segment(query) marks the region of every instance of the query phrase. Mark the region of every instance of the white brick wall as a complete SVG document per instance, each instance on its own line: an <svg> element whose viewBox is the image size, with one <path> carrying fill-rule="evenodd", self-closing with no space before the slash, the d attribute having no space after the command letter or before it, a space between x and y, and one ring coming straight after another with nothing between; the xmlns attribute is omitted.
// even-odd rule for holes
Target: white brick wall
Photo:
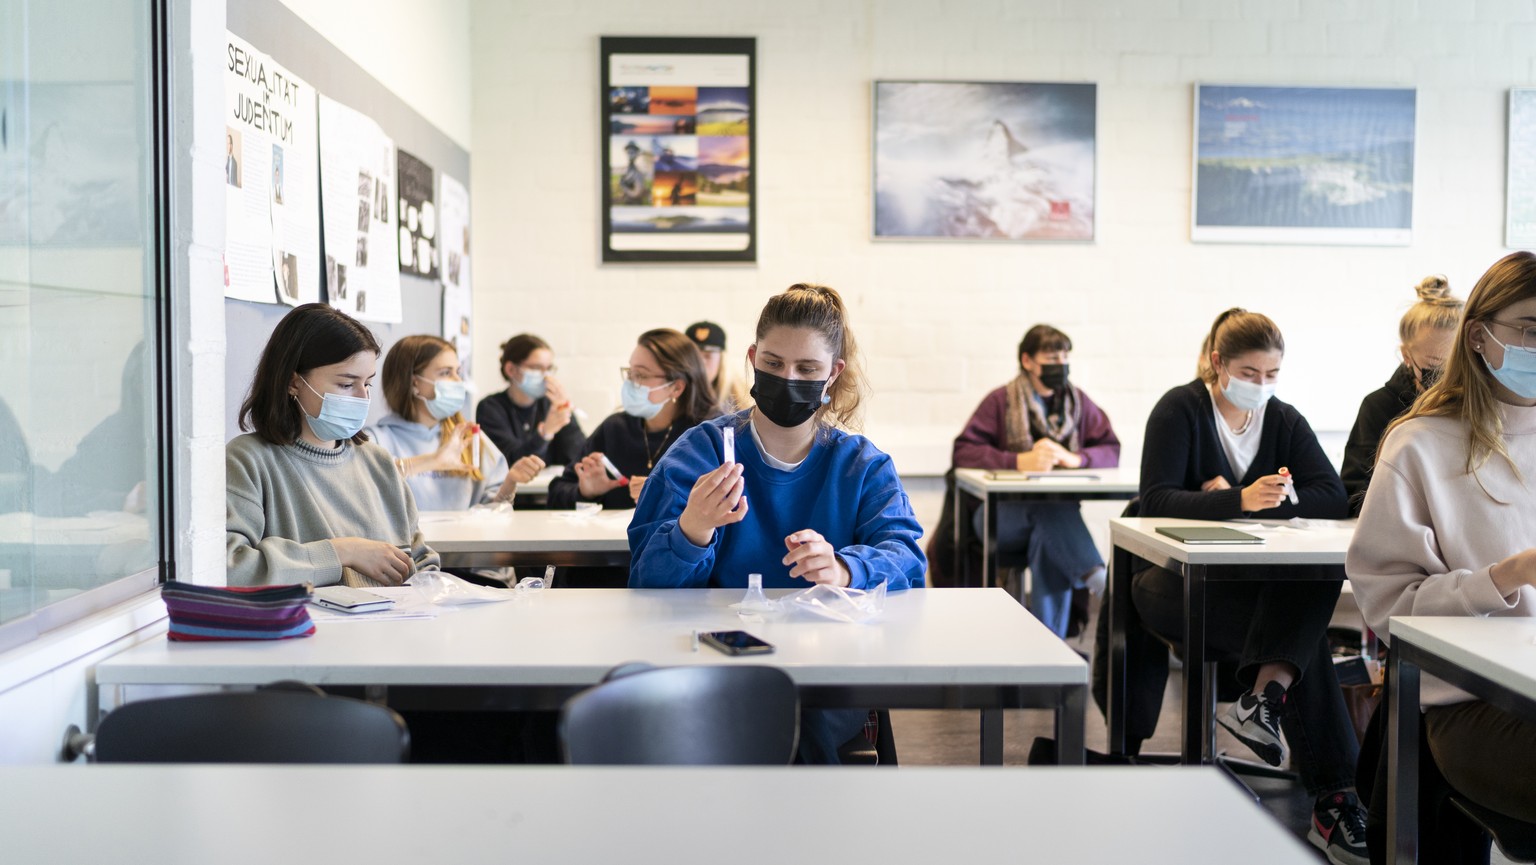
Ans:
<svg viewBox="0 0 1536 865"><path fill-rule="evenodd" d="M1321 429L1348 429L1361 396L1384 381L1394 364L1395 323L1422 274L1445 271L1462 294L1503 252L1505 91L1532 82L1536 5L1526 0L1358 0L1143 0L729 3L598 0L550 5L478 0L472 6L474 205L477 335L486 359L509 334L530 329L553 342L566 379L595 420L618 400L614 373L642 329L711 318L727 327L733 352L744 351L763 300L796 280L818 280L836 286L849 298L875 389L867 426L915 470L928 470L985 392L1011 377L1015 344L1029 324L1049 320L1075 337L1074 377L1108 410L1135 460L1146 414L1163 391L1190 378L1200 338L1216 312L1235 303L1266 312L1285 328L1290 350L1281 390ZM1090 246L871 242L870 81L922 77L991 80L1093 80L1100 86L1098 241ZM602 266L598 246L599 146L598 37L604 35L750 35L758 38L759 262L754 267ZM1199 245L1189 243L1192 83L1417 85L1420 96L1415 243L1402 249ZM482 393L501 386L492 361L475 369Z"/></svg>

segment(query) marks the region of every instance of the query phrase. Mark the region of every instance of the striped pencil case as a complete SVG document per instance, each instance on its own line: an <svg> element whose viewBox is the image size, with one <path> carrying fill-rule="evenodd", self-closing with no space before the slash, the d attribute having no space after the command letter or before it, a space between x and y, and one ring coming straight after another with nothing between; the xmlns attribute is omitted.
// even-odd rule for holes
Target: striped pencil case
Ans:
<svg viewBox="0 0 1536 865"><path fill-rule="evenodd" d="M179 641L270 640L309 636L316 631L307 609L312 586L304 584L263 587L213 587L170 581L162 585L162 598L166 605L170 621L169 640Z"/></svg>

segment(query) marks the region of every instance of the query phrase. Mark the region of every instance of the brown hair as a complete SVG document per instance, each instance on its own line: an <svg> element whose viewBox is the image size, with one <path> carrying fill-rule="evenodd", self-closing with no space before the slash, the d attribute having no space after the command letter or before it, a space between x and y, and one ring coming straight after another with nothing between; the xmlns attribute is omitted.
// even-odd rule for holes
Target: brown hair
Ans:
<svg viewBox="0 0 1536 865"><path fill-rule="evenodd" d="M504 380L511 381L506 374L506 365L510 363L520 366L534 350L550 348L548 344L540 338L531 334L523 333L513 337L501 345L501 352L499 370Z"/></svg>
<svg viewBox="0 0 1536 865"><path fill-rule="evenodd" d="M1511 304L1536 297L1536 255L1521 250L1504 257L1490 267L1475 285L1465 306L1463 322L1439 380L1420 395L1411 408L1388 427L1382 441L1398 426L1416 417L1448 417L1464 422L1469 427L1466 471L1473 474L1493 453L1503 457L1520 477L1520 470L1509 455L1502 442L1502 423L1490 373L1482 356L1473 347L1471 333L1474 325L1488 322Z"/></svg>
<svg viewBox="0 0 1536 865"><path fill-rule="evenodd" d="M1451 294L1448 281L1444 275L1431 275L1424 278L1415 287L1419 300L1407 309L1400 321L1399 332L1401 341L1406 344L1425 328L1431 328L1443 330L1455 328L1465 307L1465 302Z"/></svg>
<svg viewBox="0 0 1536 865"><path fill-rule="evenodd" d="M270 444L287 445L299 440L301 433L302 411L288 390L294 374L302 376L317 368L342 362L362 351L380 352L380 345L366 326L328 304L308 303L294 308L279 321L261 355L248 393L240 408L239 423L241 429L252 431ZM355 444L367 442L367 435L360 432L350 440Z"/></svg>
<svg viewBox="0 0 1536 865"><path fill-rule="evenodd" d="M390 409L403 418L410 420L415 416L414 408L416 401L413 379L444 351L457 351L452 344L437 336L421 334L404 337L394 344L386 355L381 372L383 394ZM449 419L456 424L463 421L462 413L457 412Z"/></svg>
<svg viewBox="0 0 1536 865"><path fill-rule="evenodd" d="M1283 337L1277 325L1265 315L1234 307L1223 312L1215 320L1203 343L1197 373L1200 379L1209 385L1215 383L1220 375L1211 363L1210 357L1213 351L1226 360L1254 351L1278 351L1283 355L1285 348Z"/></svg>
<svg viewBox="0 0 1536 865"><path fill-rule="evenodd" d="M682 380L685 385L684 393L677 400L677 417L683 427L690 427L719 413L714 391L705 374L702 356L695 343L681 332L668 328L648 330L638 338L637 344L652 354L669 382Z"/></svg>
<svg viewBox="0 0 1536 865"><path fill-rule="evenodd" d="M1039 352L1072 351L1072 341L1064 332L1048 324L1037 324L1029 329L1020 342L1017 357L1023 369L1022 357L1027 355L1032 357Z"/></svg>
<svg viewBox="0 0 1536 865"><path fill-rule="evenodd" d="M845 360L845 369L828 388L829 402L817 410L816 416L819 422L826 424L829 415L837 425L856 430L859 422L859 408L865 386L865 378L855 339L848 323L847 309L839 293L833 288L815 284L797 283L769 300L761 312L755 331L756 339L760 341L775 327L809 328L821 334L835 359Z"/></svg>

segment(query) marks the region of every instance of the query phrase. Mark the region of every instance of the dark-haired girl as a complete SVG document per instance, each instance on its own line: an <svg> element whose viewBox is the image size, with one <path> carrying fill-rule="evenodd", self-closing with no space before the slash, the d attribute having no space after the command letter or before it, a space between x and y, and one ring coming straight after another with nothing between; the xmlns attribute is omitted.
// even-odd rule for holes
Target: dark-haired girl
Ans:
<svg viewBox="0 0 1536 865"><path fill-rule="evenodd" d="M262 353L251 388L240 410L241 429L252 431L234 438L226 447L227 495L227 572L230 585L298 583L368 585L398 585L415 570L436 569L439 556L425 545L418 527L415 502L390 454L363 436L380 347L367 327L327 304L311 303L294 308L279 322Z"/></svg>
<svg viewBox="0 0 1536 865"><path fill-rule="evenodd" d="M548 497L550 509L572 508L577 501L599 502L606 508L633 509L647 480L668 448L693 426L718 414L717 404L704 370L702 356L690 339L674 329L654 329L641 334L627 364L619 369L623 410L606 418L587 440L582 458L567 466L565 473L551 481ZM622 473L615 479L605 467L604 458Z"/></svg>
<svg viewBox="0 0 1536 865"><path fill-rule="evenodd" d="M582 454L586 436L573 416L573 406L562 384L556 376L555 356L545 341L531 334L519 334L501 345L500 372L509 385L504 391L486 396L476 407L476 420L510 465L529 456L536 456L549 465L572 465Z"/></svg>

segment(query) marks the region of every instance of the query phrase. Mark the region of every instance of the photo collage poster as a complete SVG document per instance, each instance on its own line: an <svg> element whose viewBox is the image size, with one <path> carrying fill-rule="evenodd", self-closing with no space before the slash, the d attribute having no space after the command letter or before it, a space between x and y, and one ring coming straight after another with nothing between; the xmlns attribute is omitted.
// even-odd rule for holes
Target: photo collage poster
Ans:
<svg viewBox="0 0 1536 865"><path fill-rule="evenodd" d="M373 119L347 106L323 96L319 97L321 182L324 207L325 273L330 304L359 319L391 323L402 321L402 309L397 224L395 211L396 161L394 142Z"/></svg>
<svg viewBox="0 0 1536 865"><path fill-rule="evenodd" d="M632 38L602 38L603 158L603 261L756 261L754 39Z"/></svg>
<svg viewBox="0 0 1536 865"><path fill-rule="evenodd" d="M320 296L320 231L317 135L317 94L313 88L243 40L227 32L225 50L226 119L224 165L226 182L225 297L265 303L280 302L292 305L317 301Z"/></svg>
<svg viewBox="0 0 1536 865"><path fill-rule="evenodd" d="M464 371L469 370L473 345L472 308L472 276L470 262L470 201L467 188L457 179L445 173L439 173L439 186L437 202L440 267L439 278L443 288L443 338L454 345Z"/></svg>
<svg viewBox="0 0 1536 865"><path fill-rule="evenodd" d="M438 216L434 178L435 173L432 167L417 157L403 150L397 150L397 161L400 271L435 281L438 277Z"/></svg>
<svg viewBox="0 0 1536 865"><path fill-rule="evenodd" d="M1512 88L1509 95L1505 245L1510 248L1536 250L1536 88Z"/></svg>

